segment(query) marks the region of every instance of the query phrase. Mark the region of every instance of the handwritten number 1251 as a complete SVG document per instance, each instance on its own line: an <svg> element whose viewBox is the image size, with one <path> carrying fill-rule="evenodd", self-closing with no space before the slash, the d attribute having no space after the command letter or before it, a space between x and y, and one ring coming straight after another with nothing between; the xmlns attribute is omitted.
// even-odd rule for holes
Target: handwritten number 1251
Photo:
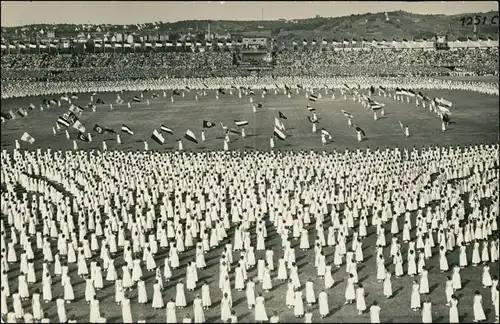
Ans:
<svg viewBox="0 0 500 324"><path fill-rule="evenodd" d="M467 26L476 25L484 25L488 23L492 25L494 25L498 24L499 16L497 15L495 16L494 16L489 19L488 17L474 16L475 17L469 16L460 18L460 20L462 24L462 26L469 25Z"/></svg>

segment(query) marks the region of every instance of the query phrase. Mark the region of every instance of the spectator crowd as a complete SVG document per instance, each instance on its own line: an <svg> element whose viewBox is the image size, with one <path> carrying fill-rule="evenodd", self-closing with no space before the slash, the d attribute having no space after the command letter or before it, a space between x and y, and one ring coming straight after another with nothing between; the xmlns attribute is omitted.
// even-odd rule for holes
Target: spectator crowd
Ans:
<svg viewBox="0 0 500 324"><path fill-rule="evenodd" d="M16 54L4 55L1 59L1 80L5 82L26 81L99 81L171 77L230 77L247 76L251 73L246 69L239 69L233 62L232 52L182 53L153 53L109 53L76 55ZM260 72L261 76L266 75L295 76L318 76L325 77L334 75L341 76L441 76L450 74L449 66L465 69L474 75L498 75L499 53L497 48L490 49L470 49L445 52L437 51L423 51L410 49L396 50L348 51L331 52L311 51L281 51L275 55L274 69Z"/></svg>

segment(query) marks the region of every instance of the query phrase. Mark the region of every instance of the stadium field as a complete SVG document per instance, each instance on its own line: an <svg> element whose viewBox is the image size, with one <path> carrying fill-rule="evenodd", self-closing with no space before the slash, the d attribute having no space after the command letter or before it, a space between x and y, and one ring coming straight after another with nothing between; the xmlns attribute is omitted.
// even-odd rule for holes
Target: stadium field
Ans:
<svg viewBox="0 0 500 324"><path fill-rule="evenodd" d="M276 141L276 149L322 149L320 135L311 133L311 126L306 116L311 114L305 106L309 103L316 108L321 127L325 127L333 137L333 143L327 144L327 149L351 149L371 147L457 145L496 143L498 139L498 98L471 92L445 91L424 91L428 96L443 97L457 104L452 111L452 124L447 132L441 132L441 124L435 114L424 108L386 98L374 98L386 104L386 116L374 122L372 113L350 99L345 102L338 92L334 101L330 95L313 103L307 100L304 93L289 99L282 95L269 94L263 99L257 91L256 102L262 101L263 107L254 114L248 97L221 95L217 101L214 90L195 102L193 90L183 98L178 95L173 103L168 98L152 99L149 107L144 102L152 93L146 93L141 103L132 103L132 107L114 104L115 110L110 111L109 102L116 100L116 93L98 93L93 99L101 98L106 104L97 106L97 112L85 111L80 119L89 130L96 124L118 130L124 123L137 133L132 136L122 134L123 145L118 146L111 135L98 135L92 130L93 143L78 142L81 149L99 148L102 140L107 140L109 149L143 149L142 140L149 137L153 129L163 124L173 129L174 135L165 134L168 143L162 147L150 140L150 149L171 150L178 148L175 139L182 137L187 127L199 136L203 119L217 123L216 127L206 130L207 143L197 145L183 141L187 150L223 149L223 133L219 121L235 129L234 119L249 120L246 130L249 138L236 140L230 144L230 149L269 149L269 141L274 125L274 118L280 110L288 119L284 121L289 137L283 142ZM65 137L62 130L54 137L51 129L58 117L68 109L68 104L39 111L42 97L2 100L2 111L15 110L33 103L38 107L29 116L7 121L2 127L1 148L13 149L14 142L26 130L37 140L33 145L21 143L21 148L36 148L71 149L72 145ZM374 227L370 226L364 244L365 261L358 267L358 275L365 288L368 307L376 300L381 307L381 320L386 323L421 322L421 314L410 309L411 279L408 275L392 279L394 295L390 300L383 297L383 284L376 280L374 250L376 236ZM314 314L313 321L326 323L369 322L369 313L357 315L356 305L343 305L347 274L343 268L332 270L336 284L329 291L330 315L324 319L319 318L316 304L312 307ZM472 304L475 290L480 290L483 296L483 304L489 323L494 319L490 290L481 287L482 267L468 266L461 271L463 289L458 292L461 322L473 322ZM192 301L204 280L209 282L213 306L205 314L208 322L220 322L220 291L218 287L218 263L222 247L206 254L207 268L199 272L200 281L195 292L186 292L188 307L177 311L178 322L187 314L192 314ZM425 261L430 268L429 283L433 308L433 322L444 323L448 321L448 309L445 296L445 277L452 272L440 273L438 255L434 252L433 258ZM145 319L149 322L165 322L165 309L155 311L151 306L154 275L143 267L149 302L145 307L138 305L136 288L130 294L133 320ZM273 290L265 294L268 316L275 310L280 314L280 322L304 322L293 317L293 309L286 309L285 302L287 284L273 280ZM69 268L77 300L65 306L69 315L74 314L79 322L88 322L89 305L85 302L85 280L76 276L77 264L71 264ZM301 284L313 279L316 295L324 286L324 281L316 276L313 253L299 250L299 240L293 240L297 255ZM105 281L104 289L97 292L101 310L109 322L122 322L121 309L115 302L114 284ZM164 302L175 297L176 281L185 276L185 262L194 260L194 250L189 250L180 256L181 267L173 272L172 281L165 283ZM233 289L233 307L240 322L254 322L254 311L247 308L245 291L239 292ZM367 140L358 144L355 131L349 128L341 108L354 114L354 122L363 128L367 134ZM265 246L278 246L282 241L272 225L268 223L268 236ZM29 288L41 288L42 252L37 250L35 265L38 282ZM55 303L41 304L53 323L58 321ZM63 292L59 278L54 278L53 295L56 299ZM412 136L405 138L397 120L409 125ZM447 256L450 266L458 262L458 248ZM75 104L84 106L88 103L90 94L81 94ZM324 247L328 265L333 261L333 247ZM8 277L16 278L19 271L19 263L13 263ZM163 268L166 252L155 255L156 262ZM120 255L114 260L120 276L124 258ZM120 95L125 101L132 100L139 92L131 92ZM227 238L220 246L233 241L233 232L231 228ZM491 264L491 275L499 272L498 264ZM278 251L275 255L275 268L281 255ZM264 253L256 251L256 259L264 257ZM23 303L26 310L31 308L29 300ZM256 269L249 272L249 278L254 276ZM261 285L257 283L256 292L261 292ZM252 228L252 246L256 239ZM395 266L391 264L387 269L393 272ZM71 130L72 139L76 136L76 130ZM351 235L346 246L351 247ZM470 246L468 250L470 261L472 250ZM234 285L234 271L230 280ZM276 279L276 269L271 276ZM315 241L311 234L310 243ZM235 260L240 254L234 253ZM329 216L324 223L329 224ZM406 273L406 257L404 267Z"/></svg>
<svg viewBox="0 0 500 324"><path fill-rule="evenodd" d="M78 141L79 149L96 149L102 147L102 140L106 140L109 149L130 150L143 149L143 140L148 139L150 149L160 151L177 149L177 139L182 138L187 128L192 130L200 141L203 120L214 122L216 127L205 130L206 143L194 144L184 140L184 149L197 151L223 148L224 133L219 123L235 128L234 120L246 120L250 122L245 128L247 138L231 135L230 149L252 149L269 150L269 139L273 134L274 120L280 110L288 119L283 121L286 128L287 138L283 142L276 140L276 149L323 149L319 129L323 127L332 135L333 141L324 146L326 150L386 147L414 147L444 145L467 145L496 143L498 139L498 102L496 97L473 92L449 91L423 91L428 97L443 97L453 102L451 122L446 132L441 132L441 120L427 108L410 103L396 101L391 98L372 96L376 100L386 104L385 115L374 121L373 113L351 99L344 100L338 90L335 99L321 91L323 98L315 102L308 101L303 91L288 98L280 92L267 94L263 99L259 90L254 97L254 102L262 102L263 106L254 113L248 95L238 99L238 93L222 95L216 100L214 91L207 91L207 96L200 96L198 102L194 99L195 91L185 92L185 97L175 96L172 103L170 90L165 99L159 91L160 99L151 99L152 92L146 92L141 102L133 102L132 97L141 95L138 91L120 94L125 104L115 104L116 93L100 93L94 96L94 101L100 98L105 104L97 105L96 113L87 107L80 119L92 136L92 143ZM63 129L54 136L52 132L58 117L68 110L69 103L61 101L61 107L54 105L41 111L40 107L43 98L60 98L60 96L47 97L2 99L2 111L7 112L12 109L14 113L21 107L28 111L29 116L22 118L16 115L16 119L6 121L1 130L1 145L3 149L14 148L14 142L26 131L37 140L34 144L21 143L21 148L35 148L72 149L72 141L66 139ZM92 130L95 124L119 131L123 123L134 131L135 135L121 134L122 144L117 144L114 134L107 133L100 135ZM164 134L167 142L162 146L149 139L153 129L160 129L161 123L172 129L175 135ZM347 119L342 113L342 109L354 115L353 121L365 131L366 137L362 143L357 142L355 130L348 126ZM315 108L319 119L318 133L312 134L312 125L306 118L311 114L306 107L308 103ZM86 107L90 99L90 94L80 94L74 104ZM411 137L405 138L398 121L409 126ZM69 132L72 139L76 139L77 131L71 128ZM37 107L32 111L26 109L31 102ZM109 103L113 103L114 110L110 111ZM150 106L146 105L146 98L150 98ZM126 107L129 100L132 108Z"/></svg>

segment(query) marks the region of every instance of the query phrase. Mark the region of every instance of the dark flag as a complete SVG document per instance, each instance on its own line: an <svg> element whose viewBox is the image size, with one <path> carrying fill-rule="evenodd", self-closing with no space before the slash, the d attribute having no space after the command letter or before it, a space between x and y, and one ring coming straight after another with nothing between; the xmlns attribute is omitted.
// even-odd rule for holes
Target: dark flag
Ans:
<svg viewBox="0 0 500 324"><path fill-rule="evenodd" d="M279 112L279 116L278 117L282 119L285 119L286 121L287 117L281 112Z"/></svg>
<svg viewBox="0 0 500 324"><path fill-rule="evenodd" d="M138 96L134 96L133 99L134 102L141 102L140 98Z"/></svg>
<svg viewBox="0 0 500 324"><path fill-rule="evenodd" d="M210 87L205 83L203 83L203 86L208 89Z"/></svg>
<svg viewBox="0 0 500 324"><path fill-rule="evenodd" d="M357 126L355 127L356 131L361 132L363 136L366 136L365 133L360 127Z"/></svg>
<svg viewBox="0 0 500 324"><path fill-rule="evenodd" d="M99 134L103 134L104 133L104 129L100 126L97 124L96 123L93 129L93 130Z"/></svg>
<svg viewBox="0 0 500 324"><path fill-rule="evenodd" d="M181 94L182 93L178 90L174 90L173 93L173 95L180 96Z"/></svg>
<svg viewBox="0 0 500 324"><path fill-rule="evenodd" d="M312 120L310 116L307 116L308 120L312 123L318 123L318 121L316 120Z"/></svg>
<svg viewBox="0 0 500 324"><path fill-rule="evenodd" d="M209 121L203 120L203 128L211 128L215 126L215 124Z"/></svg>
<svg viewBox="0 0 500 324"><path fill-rule="evenodd" d="M31 102L28 108L30 110L34 110L36 108L34 104L32 103Z"/></svg>
<svg viewBox="0 0 500 324"><path fill-rule="evenodd" d="M1 113L1 117L2 117L7 120L10 120L11 118L12 117L8 114L2 111Z"/></svg>
<svg viewBox="0 0 500 324"><path fill-rule="evenodd" d="M303 89L303 86L299 84L297 84L297 88L302 89Z"/></svg>
<svg viewBox="0 0 500 324"><path fill-rule="evenodd" d="M80 132L78 135L78 139L85 142L89 142L89 138L85 134Z"/></svg>
<svg viewBox="0 0 500 324"><path fill-rule="evenodd" d="M313 102L317 101L318 97L314 95L310 95L309 98L310 101L315 101Z"/></svg>

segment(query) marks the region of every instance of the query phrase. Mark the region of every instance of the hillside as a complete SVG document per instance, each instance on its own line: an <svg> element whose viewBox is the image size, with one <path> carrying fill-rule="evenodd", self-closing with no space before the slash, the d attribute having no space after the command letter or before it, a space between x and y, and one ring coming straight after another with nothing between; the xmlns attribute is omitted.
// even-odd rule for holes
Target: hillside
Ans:
<svg viewBox="0 0 500 324"><path fill-rule="evenodd" d="M122 26L112 25L95 25L87 29L83 30L81 25L33 25L18 27L2 28L2 37L7 37L14 34L16 29L23 29L22 33L29 37L33 37L37 30L56 30L56 37L66 37L73 36L82 31L86 33L96 31L97 27L102 31L114 32L159 33L198 33L203 34L207 32L209 23L211 33L225 34L229 33L234 34L253 31L270 30L274 38L278 40L287 39L317 38L318 40L323 38L340 40L344 38L367 39L412 39L430 38L439 33L447 34L452 39L467 37L473 37L473 25L462 26L461 18L472 16L486 17L484 26L482 21L477 27L477 36L484 38L489 37L498 40L498 12L475 13L456 15L423 15L399 11L387 13L390 20L386 19L385 13L372 13L331 18L318 17L309 19L294 20L248 21L218 21L198 20L182 21L170 23L156 22L147 24Z"/></svg>

